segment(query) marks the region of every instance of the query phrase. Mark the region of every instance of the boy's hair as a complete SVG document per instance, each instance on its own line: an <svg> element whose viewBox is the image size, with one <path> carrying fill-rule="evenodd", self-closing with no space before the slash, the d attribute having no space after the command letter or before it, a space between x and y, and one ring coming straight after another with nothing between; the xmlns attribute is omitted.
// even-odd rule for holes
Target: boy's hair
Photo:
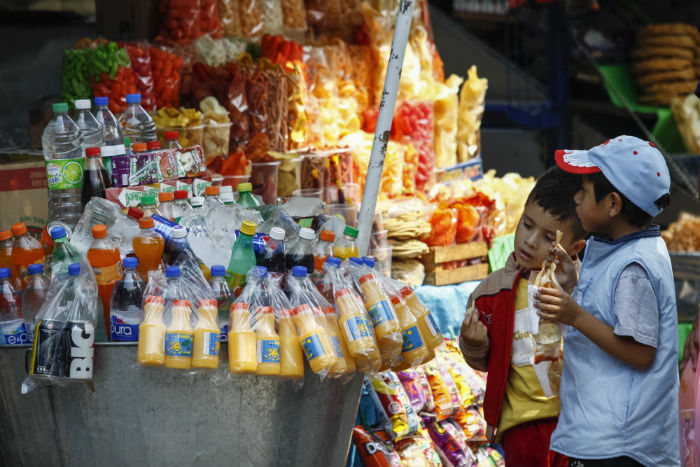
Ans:
<svg viewBox="0 0 700 467"><path fill-rule="evenodd" d="M601 173L587 174L583 176L593 184L595 200L597 204L608 194L614 192L618 194L622 201L622 205L620 213L629 224L636 227L641 227L650 224L653 217L634 204L629 199L613 186L605 176ZM670 194L665 194L655 201L656 206L663 210L669 206L670 202Z"/></svg>
<svg viewBox="0 0 700 467"><path fill-rule="evenodd" d="M576 204L574 201L574 196L581 188L581 179L580 175L570 174L554 165L539 176L534 187L529 195L526 203L534 201L547 212L553 216L559 221L570 221L573 230L574 240L585 239L587 234L583 228L576 212Z"/></svg>

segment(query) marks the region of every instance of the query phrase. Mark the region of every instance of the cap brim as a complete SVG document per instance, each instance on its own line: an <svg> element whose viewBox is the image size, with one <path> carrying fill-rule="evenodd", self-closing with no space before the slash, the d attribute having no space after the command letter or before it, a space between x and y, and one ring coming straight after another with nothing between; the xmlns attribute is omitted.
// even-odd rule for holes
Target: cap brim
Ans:
<svg viewBox="0 0 700 467"><path fill-rule="evenodd" d="M579 174L589 174L596 173L601 171L596 165L592 163L589 157L588 151L584 150L557 150L555 153L555 160L557 165L563 170L570 173Z"/></svg>

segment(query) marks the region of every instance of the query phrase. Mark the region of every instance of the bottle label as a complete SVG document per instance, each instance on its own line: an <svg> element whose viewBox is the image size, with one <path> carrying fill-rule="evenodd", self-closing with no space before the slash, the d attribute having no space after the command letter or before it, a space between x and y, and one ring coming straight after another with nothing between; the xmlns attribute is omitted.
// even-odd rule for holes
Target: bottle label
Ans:
<svg viewBox="0 0 700 467"><path fill-rule="evenodd" d="M76 158L74 159L57 159L46 162L46 171L49 190L70 189L78 189L82 187L82 183L84 167L84 158Z"/></svg>
<svg viewBox="0 0 700 467"><path fill-rule="evenodd" d="M60 347L59 342L63 328L63 322L55 320L42 320L37 323L35 331L35 337L32 352L32 357L30 369L30 374L49 376L65 376L65 360L63 355L56 352Z"/></svg>
<svg viewBox="0 0 700 467"><path fill-rule="evenodd" d="M220 352L220 336L218 332L204 332L203 335L203 356L219 356Z"/></svg>
<svg viewBox="0 0 700 467"><path fill-rule="evenodd" d="M29 344L29 337L24 320L22 318L10 321L0 322L0 332L3 338L2 343L6 345L14 345Z"/></svg>
<svg viewBox="0 0 700 467"><path fill-rule="evenodd" d="M372 336L371 330L371 326L368 320L363 317L352 317L344 322L344 327L346 331L347 336L351 342L361 338L370 337Z"/></svg>
<svg viewBox="0 0 700 467"><path fill-rule="evenodd" d="M175 357L192 357L192 334L178 333L166 333L165 338L165 355Z"/></svg>
<svg viewBox="0 0 700 467"><path fill-rule="evenodd" d="M87 321L75 321L66 323L64 339L66 344L67 356L68 377L72 379L85 380L92 379L93 371L95 330L93 324Z"/></svg>
<svg viewBox="0 0 700 467"><path fill-rule="evenodd" d="M325 354L324 350L319 337L318 334L313 334L305 338L302 342L302 346L305 354L308 360L310 361L316 358Z"/></svg>
<svg viewBox="0 0 700 467"><path fill-rule="evenodd" d="M420 348L423 344L417 325L410 328L403 331L403 340L402 353L406 352Z"/></svg>
<svg viewBox="0 0 700 467"><path fill-rule="evenodd" d="M265 340L258 340L257 345L258 363L280 363L280 343L279 339L267 339Z"/></svg>
<svg viewBox="0 0 700 467"><path fill-rule="evenodd" d="M125 322L122 318L112 314L110 321L110 335L112 341L121 341L134 342L138 341L139 333L139 324L134 322L134 324Z"/></svg>
<svg viewBox="0 0 700 467"><path fill-rule="evenodd" d="M426 317L426 322L433 336L437 336L440 331L439 327L435 319L432 315L432 313L428 313Z"/></svg>
<svg viewBox="0 0 700 467"><path fill-rule="evenodd" d="M112 265L104 267L92 267L96 277L96 281L98 285L109 285L114 283L122 277L122 265L120 261Z"/></svg>
<svg viewBox="0 0 700 467"><path fill-rule="evenodd" d="M339 358L345 358L344 354L340 345L339 338L336 336L331 336L331 340L336 353Z"/></svg>
<svg viewBox="0 0 700 467"><path fill-rule="evenodd" d="M374 323L374 328L385 322L394 319L394 315L390 306L389 302L386 300L381 300L367 307L367 310Z"/></svg>

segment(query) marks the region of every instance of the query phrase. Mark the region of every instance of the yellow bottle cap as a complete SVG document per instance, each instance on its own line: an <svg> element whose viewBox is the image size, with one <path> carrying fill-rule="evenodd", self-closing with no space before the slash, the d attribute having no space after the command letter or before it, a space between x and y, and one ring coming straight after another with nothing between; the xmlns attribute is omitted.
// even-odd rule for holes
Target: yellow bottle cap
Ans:
<svg viewBox="0 0 700 467"><path fill-rule="evenodd" d="M247 235L254 235L256 231L256 225L254 222L250 221L244 221L242 224L240 232Z"/></svg>

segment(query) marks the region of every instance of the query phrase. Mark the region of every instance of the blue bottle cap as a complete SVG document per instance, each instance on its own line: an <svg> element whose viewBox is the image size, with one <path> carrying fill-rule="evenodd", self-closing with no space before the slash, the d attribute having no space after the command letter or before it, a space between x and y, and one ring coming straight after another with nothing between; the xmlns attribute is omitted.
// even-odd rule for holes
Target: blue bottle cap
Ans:
<svg viewBox="0 0 700 467"><path fill-rule="evenodd" d="M80 263L74 263L69 265L68 270L70 276L74 276L79 275L80 271L81 271L81 267Z"/></svg>
<svg viewBox="0 0 700 467"><path fill-rule="evenodd" d="M10 268L0 268L0 279L5 279L10 277L11 275Z"/></svg>
<svg viewBox="0 0 700 467"><path fill-rule="evenodd" d="M44 272L43 271L43 264L32 264L28 266L28 273L31 275Z"/></svg>
<svg viewBox="0 0 700 467"><path fill-rule="evenodd" d="M108 97L95 97L94 100L95 105L98 106L108 105L108 101L109 101Z"/></svg>
<svg viewBox="0 0 700 467"><path fill-rule="evenodd" d="M268 274L268 269L264 266L257 266L253 267L253 277L260 278L266 278Z"/></svg>
<svg viewBox="0 0 700 467"><path fill-rule="evenodd" d="M350 257L349 260L354 263L358 265L364 265L364 263L362 259L357 257Z"/></svg>
<svg viewBox="0 0 700 467"><path fill-rule="evenodd" d="M374 268L375 264L375 258L370 256L364 256L362 259L365 265L371 268Z"/></svg>
<svg viewBox="0 0 700 467"><path fill-rule="evenodd" d="M66 237L66 232L64 227L62 226L56 226L51 229L50 233L51 237L55 240L61 238Z"/></svg>
<svg viewBox="0 0 700 467"><path fill-rule="evenodd" d="M141 103L141 94L127 94L126 96L126 100L127 104L140 103Z"/></svg>
<svg viewBox="0 0 700 467"><path fill-rule="evenodd" d="M328 257L326 261L328 263L336 267L339 267L341 264L341 259L336 257Z"/></svg>
<svg viewBox="0 0 700 467"><path fill-rule="evenodd" d="M211 276L214 277L221 277L225 276L225 271L226 273L225 267L222 265L215 265L211 267Z"/></svg>
<svg viewBox="0 0 700 467"><path fill-rule="evenodd" d="M292 269L292 273L293 277L298 277L302 278L307 276L307 268L303 266L294 266Z"/></svg>
<svg viewBox="0 0 700 467"><path fill-rule="evenodd" d="M169 266L167 267L166 268L166 277L179 277L180 275L180 268L176 266Z"/></svg>
<svg viewBox="0 0 700 467"><path fill-rule="evenodd" d="M124 268L130 268L128 269L136 268L138 265L138 259L135 257L128 257L124 258L123 263Z"/></svg>

